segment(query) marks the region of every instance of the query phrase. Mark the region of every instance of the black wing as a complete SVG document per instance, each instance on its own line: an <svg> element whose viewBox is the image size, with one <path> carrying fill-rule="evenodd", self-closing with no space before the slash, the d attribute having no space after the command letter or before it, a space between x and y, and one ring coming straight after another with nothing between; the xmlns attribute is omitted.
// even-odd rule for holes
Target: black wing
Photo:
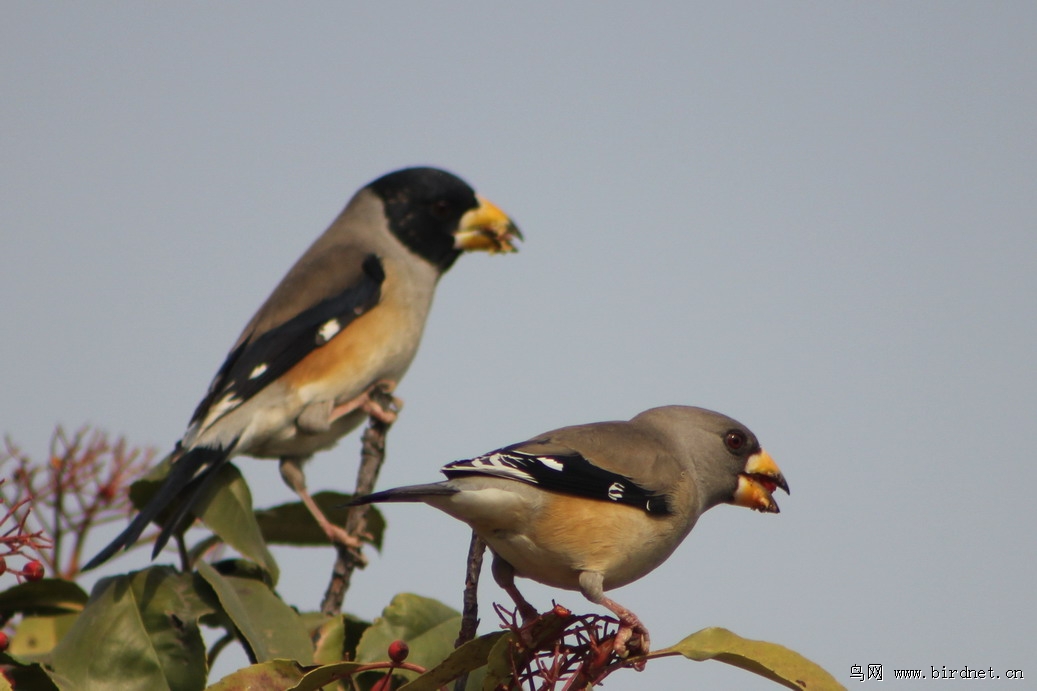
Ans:
<svg viewBox="0 0 1037 691"><path fill-rule="evenodd" d="M507 478L538 486L544 489L577 496L629 505L643 510L650 514L663 515L673 513L665 495L646 490L627 477L604 469L587 460L584 456L574 451L566 453L532 454L517 449L524 444L517 444L471 459L455 461L443 467L442 472L449 478L477 475L487 475Z"/></svg>
<svg viewBox="0 0 1037 691"><path fill-rule="evenodd" d="M197 407L191 419L191 425L200 424L215 411L217 419L244 403L299 362L312 351L324 345L357 318L378 304L385 275L381 260L373 253L363 259L361 276L357 282L335 295L325 299L283 323L254 338L247 338L231 352L217 373L206 396Z"/></svg>
<svg viewBox="0 0 1037 691"><path fill-rule="evenodd" d="M173 462L167 475L156 492L127 528L85 565L83 571L90 570L105 562L121 549L127 549L133 545L150 523L170 507L174 507L172 515L167 519L155 543L152 553L153 560L172 536L187 527L189 513L218 471L228 460L228 450L202 447L184 453L179 446L173 452Z"/></svg>

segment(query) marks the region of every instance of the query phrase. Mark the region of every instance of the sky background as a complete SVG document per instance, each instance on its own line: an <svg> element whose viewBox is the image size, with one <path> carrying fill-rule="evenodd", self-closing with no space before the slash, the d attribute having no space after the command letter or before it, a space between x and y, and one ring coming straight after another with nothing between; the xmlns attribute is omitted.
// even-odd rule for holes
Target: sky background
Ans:
<svg viewBox="0 0 1037 691"><path fill-rule="evenodd" d="M429 163L458 173L517 220L527 239L516 256L465 255L440 283L421 351L398 391L407 406L391 432L380 488L437 480L439 466L563 425L630 417L649 407L677 402L714 408L747 423L781 466L793 490L775 517L723 505L705 515L689 538L659 570L611 595L641 616L659 647L712 624L784 644L817 661L848 686L852 664L883 663L889 689L893 667L1022 668L1028 682L989 682L1021 689L1037 679L1033 466L1037 376L1037 6L1027 2L691 3L437 3L7 4L0 22L0 296L0 429L41 459L53 426L93 424L138 444L171 449L241 327L299 255L364 183L400 166ZM419 592L459 608L468 529L425 506L392 506L385 548L353 582L346 610L374 618L397 591ZM739 669L670 658L609 678L607 688L775 688ZM333 561L332 549L279 550L282 596L302 609L317 608ZM358 433L307 466L310 489L350 489L356 476ZM290 500L273 462L243 462L258 507ZM527 597L544 610L553 598L578 611L597 611L576 594L519 582ZM507 598L487 577L481 593L484 632L496 627L489 603ZM144 566L142 550L111 565L110 574ZM224 673L245 662L226 655Z"/></svg>

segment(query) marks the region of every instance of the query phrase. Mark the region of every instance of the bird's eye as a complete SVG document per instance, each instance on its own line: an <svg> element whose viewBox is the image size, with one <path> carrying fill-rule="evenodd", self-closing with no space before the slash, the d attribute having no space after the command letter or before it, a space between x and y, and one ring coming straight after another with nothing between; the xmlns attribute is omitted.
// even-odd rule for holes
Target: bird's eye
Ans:
<svg viewBox="0 0 1037 691"><path fill-rule="evenodd" d="M439 200L432 204L431 209L432 214L439 218L444 218L448 216L450 207L447 201L443 200Z"/></svg>
<svg viewBox="0 0 1037 691"><path fill-rule="evenodd" d="M737 430L733 430L726 433L725 438L725 443L729 450L736 452L740 451L745 448L748 442L747 438L744 432Z"/></svg>

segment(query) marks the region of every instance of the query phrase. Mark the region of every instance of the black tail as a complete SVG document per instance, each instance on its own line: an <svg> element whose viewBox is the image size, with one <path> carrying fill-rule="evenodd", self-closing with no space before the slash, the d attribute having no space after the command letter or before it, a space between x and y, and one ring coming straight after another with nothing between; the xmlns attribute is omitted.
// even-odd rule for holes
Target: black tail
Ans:
<svg viewBox="0 0 1037 691"><path fill-rule="evenodd" d="M216 472L229 458L229 450L200 447L186 452L174 451L174 455L182 453L178 458L174 458L169 473L155 494L124 531L96 555L83 567L84 571L95 568L109 559L121 549L126 549L135 543L147 526L161 514L172 506L172 511L156 541L152 554L153 560L171 537L185 528L191 510L205 491Z"/></svg>
<svg viewBox="0 0 1037 691"><path fill-rule="evenodd" d="M344 506L351 506L383 502L421 502L430 496L447 496L456 494L459 490L445 483L431 483L433 484L417 485L396 488L354 498L347 502Z"/></svg>

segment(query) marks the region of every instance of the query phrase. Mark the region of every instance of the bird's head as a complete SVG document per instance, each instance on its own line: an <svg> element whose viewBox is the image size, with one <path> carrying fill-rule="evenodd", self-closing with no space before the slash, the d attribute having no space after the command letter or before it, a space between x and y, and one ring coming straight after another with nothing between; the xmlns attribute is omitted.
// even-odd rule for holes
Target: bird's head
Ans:
<svg viewBox="0 0 1037 691"><path fill-rule="evenodd" d="M516 252L515 241L523 239L520 230L501 209L476 193L469 185L455 175L436 168L420 167L399 170L388 174L367 185L383 202L389 228L405 246L443 271L447 270L463 251Z"/></svg>
<svg viewBox="0 0 1037 691"><path fill-rule="evenodd" d="M653 425L676 445L675 453L682 459L697 488L700 513L720 503L728 503L770 513L780 512L772 493L779 488L789 493L788 484L774 460L761 446L757 438L748 428L728 416L701 408L685 406L665 406L646 411L633 419Z"/></svg>

